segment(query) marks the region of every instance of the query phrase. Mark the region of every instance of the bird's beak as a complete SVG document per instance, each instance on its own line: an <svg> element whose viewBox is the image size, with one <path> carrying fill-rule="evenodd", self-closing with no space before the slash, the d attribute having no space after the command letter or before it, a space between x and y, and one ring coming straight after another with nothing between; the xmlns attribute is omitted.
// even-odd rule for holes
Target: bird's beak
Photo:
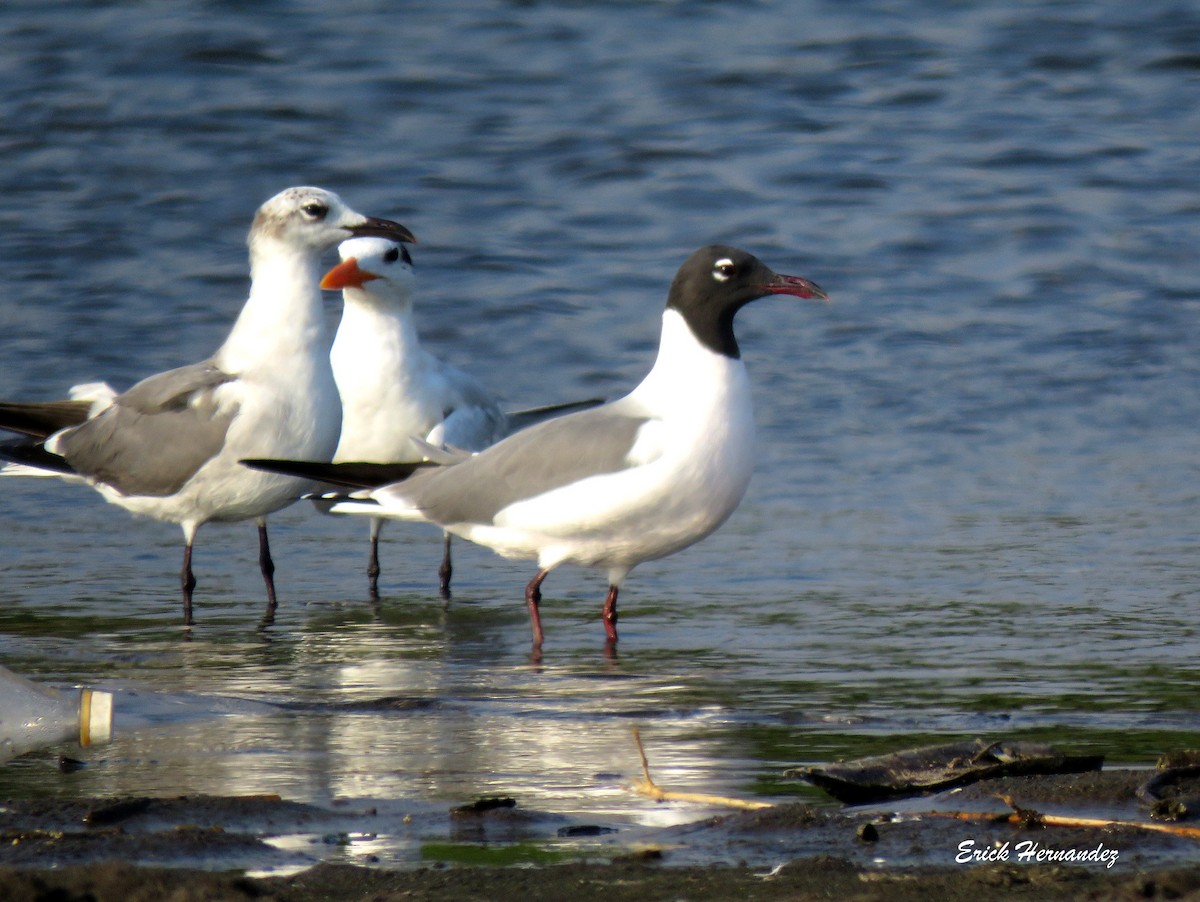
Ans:
<svg viewBox="0 0 1200 902"><path fill-rule="evenodd" d="M786 275L774 274L772 279L766 283L756 286L767 294L786 294L808 299L823 300L828 300L828 294L812 281L801 277Z"/></svg>
<svg viewBox="0 0 1200 902"><path fill-rule="evenodd" d="M365 217L365 221L359 224L345 227L356 237L381 237L408 243L416 243L417 239L407 228L393 221L385 219L372 217Z"/></svg>
<svg viewBox="0 0 1200 902"><path fill-rule="evenodd" d="M379 276L361 270L358 266L356 258L351 257L333 268L325 274L320 284L321 288L331 290L350 288L360 288L367 282L379 278Z"/></svg>

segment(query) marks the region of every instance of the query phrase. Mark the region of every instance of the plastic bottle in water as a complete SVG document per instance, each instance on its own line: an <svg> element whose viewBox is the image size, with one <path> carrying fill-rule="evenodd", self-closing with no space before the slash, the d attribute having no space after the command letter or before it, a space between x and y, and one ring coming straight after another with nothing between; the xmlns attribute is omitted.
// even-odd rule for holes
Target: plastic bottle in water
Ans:
<svg viewBox="0 0 1200 902"><path fill-rule="evenodd" d="M111 737L112 713L112 693L88 689L62 691L37 684L0 666L0 763L32 750L74 739L84 746L107 743Z"/></svg>

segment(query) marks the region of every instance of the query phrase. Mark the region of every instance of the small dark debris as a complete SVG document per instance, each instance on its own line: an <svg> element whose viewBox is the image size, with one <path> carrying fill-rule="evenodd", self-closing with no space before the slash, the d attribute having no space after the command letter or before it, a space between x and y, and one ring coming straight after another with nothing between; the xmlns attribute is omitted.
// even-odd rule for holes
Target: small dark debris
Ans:
<svg viewBox="0 0 1200 902"><path fill-rule="evenodd" d="M510 797L485 797L468 804L452 808L450 814L455 817L479 815L499 809L510 809L516 807L516 800Z"/></svg>
<svg viewBox="0 0 1200 902"><path fill-rule="evenodd" d="M879 835L877 827L872 822L861 823L856 830L856 836L864 842L872 843L879 841Z"/></svg>
<svg viewBox="0 0 1200 902"><path fill-rule="evenodd" d="M1069 756L1045 744L1003 740L992 742L976 740L929 746L823 766L794 768L785 772L785 776L803 779L821 788L840 801L850 804L862 804L938 791L996 777L1038 774L1067 774L1101 770L1103 755Z"/></svg>
<svg viewBox="0 0 1200 902"><path fill-rule="evenodd" d="M1029 830L1042 829L1045 825L1042 813L1035 809L1020 806L1009 796L1000 796L1002 800L1009 805L1017 819L1017 825L1019 829ZM1005 819L1010 823L1012 819Z"/></svg>
<svg viewBox="0 0 1200 902"><path fill-rule="evenodd" d="M618 832L616 828L608 827L597 825L573 825L557 829L557 837L564 838L592 837L612 834Z"/></svg>
<svg viewBox="0 0 1200 902"><path fill-rule="evenodd" d="M1164 762L1191 759L1164 755L1159 762L1160 769L1137 788L1136 793L1139 800L1150 806L1150 813L1153 818L1174 821L1188 819L1200 813L1200 795L1196 792L1198 782L1195 778L1200 777L1200 764L1190 764L1163 767Z"/></svg>
<svg viewBox="0 0 1200 902"><path fill-rule="evenodd" d="M86 767L87 763L81 760L64 755L59 755L57 761L58 770L63 773L74 773Z"/></svg>
<svg viewBox="0 0 1200 902"><path fill-rule="evenodd" d="M631 854L623 856L618 856L612 859L613 864L662 861L665 857L663 850L659 848L648 848L632 852Z"/></svg>
<svg viewBox="0 0 1200 902"><path fill-rule="evenodd" d="M149 809L153 800L146 798L119 801L114 803L89 810L83 817L83 823L89 827L96 827L112 825L142 813Z"/></svg>

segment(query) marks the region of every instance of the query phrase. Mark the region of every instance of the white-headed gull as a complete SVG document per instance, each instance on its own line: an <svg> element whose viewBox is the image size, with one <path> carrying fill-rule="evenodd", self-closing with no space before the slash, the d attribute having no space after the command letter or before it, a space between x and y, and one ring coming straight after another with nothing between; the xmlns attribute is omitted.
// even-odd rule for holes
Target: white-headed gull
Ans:
<svg viewBox="0 0 1200 902"><path fill-rule="evenodd" d="M350 209L335 193L312 187L295 187L283 191L259 207L248 236L251 268L250 295L224 344L207 360L146 378L81 423L60 429L40 442L6 446L0 453L9 459L82 476L109 501L132 512L179 524L186 538L181 576L185 624L192 624L192 546L197 529L206 522L256 519L260 538L260 565L268 592L267 622L274 615L275 593L265 516L294 502L311 483L295 478L250 471L237 463L248 455L330 460L336 448L341 428L341 403L332 372L319 283L321 254L349 237L370 235L414 242L411 232L393 221L366 217Z"/></svg>
<svg viewBox="0 0 1200 902"><path fill-rule="evenodd" d="M524 426L573 409L596 406L598 401L579 402L508 414L502 411L497 396L475 378L431 354L421 346L413 310L414 271L410 253L401 243L382 237L352 238L338 246L342 262L325 274L320 286L343 292L344 308L330 355L343 406L342 431L334 462L387 462L420 460L424 452L414 441L477 452L501 439L515 426ZM383 517L371 517L368 575L371 595L377 598L379 570L378 546ZM451 574L450 541L447 533L439 576L442 597L448 597ZM319 499L318 508L329 509Z"/></svg>
<svg viewBox="0 0 1200 902"><path fill-rule="evenodd" d="M826 293L809 280L775 273L749 253L728 246L709 246L694 252L680 268L669 290L657 360L648 375L630 394L610 404L541 423L450 465L420 468L410 478L371 490L366 501L347 500L334 505L334 511L427 521L512 559L536 558L539 569L524 591L536 650L544 641L539 612L540 586L550 570L564 562L606 570L609 588L601 613L610 649L617 641L617 595L623 580L636 564L670 555L706 537L722 524L742 499L754 465L754 429L749 381L733 330L734 315L747 303L774 293L824 300ZM336 481L337 465L294 468L260 461L254 464Z"/></svg>

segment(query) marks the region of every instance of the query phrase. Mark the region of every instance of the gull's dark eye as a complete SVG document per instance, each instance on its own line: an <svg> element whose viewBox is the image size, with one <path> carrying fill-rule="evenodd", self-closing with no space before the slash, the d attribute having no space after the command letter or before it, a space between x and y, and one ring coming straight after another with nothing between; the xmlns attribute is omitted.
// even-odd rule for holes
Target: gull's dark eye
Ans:
<svg viewBox="0 0 1200 902"><path fill-rule="evenodd" d="M302 206L301 210L308 219L315 221L323 221L328 213L328 207L322 203L316 202L311 202Z"/></svg>
<svg viewBox="0 0 1200 902"><path fill-rule="evenodd" d="M717 281L724 282L729 280L732 276L736 274L737 269L733 261L727 258L723 258L715 262L713 272L713 276Z"/></svg>
<svg viewBox="0 0 1200 902"><path fill-rule="evenodd" d="M400 253L399 248L394 247L385 252L383 259L388 263L395 263L400 257Z"/></svg>

